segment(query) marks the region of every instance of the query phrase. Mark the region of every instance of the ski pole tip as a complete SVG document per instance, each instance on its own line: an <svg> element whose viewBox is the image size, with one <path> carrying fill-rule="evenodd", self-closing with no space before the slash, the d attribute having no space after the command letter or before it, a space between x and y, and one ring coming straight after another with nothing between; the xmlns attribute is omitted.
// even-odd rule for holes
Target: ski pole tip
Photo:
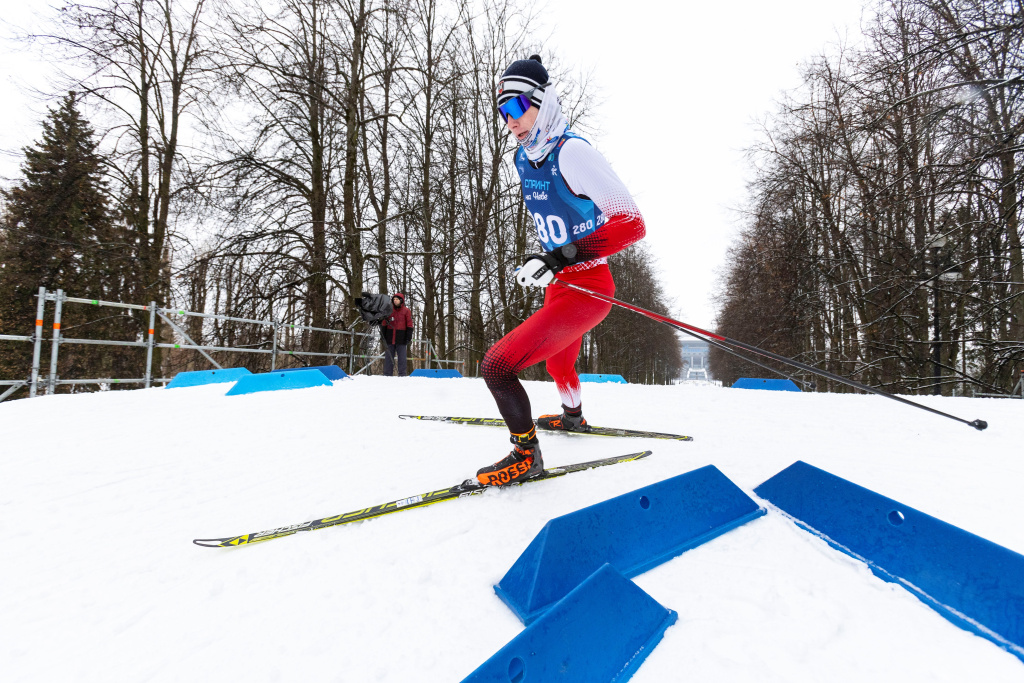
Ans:
<svg viewBox="0 0 1024 683"><path fill-rule="evenodd" d="M988 426L987 422L979 419L973 421L968 423L971 426L980 431L985 430Z"/></svg>

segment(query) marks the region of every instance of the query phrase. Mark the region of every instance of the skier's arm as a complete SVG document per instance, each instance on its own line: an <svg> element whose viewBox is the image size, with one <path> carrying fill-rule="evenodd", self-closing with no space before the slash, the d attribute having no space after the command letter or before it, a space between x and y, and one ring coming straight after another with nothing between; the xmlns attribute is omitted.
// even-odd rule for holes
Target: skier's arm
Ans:
<svg viewBox="0 0 1024 683"><path fill-rule="evenodd" d="M604 215L605 223L593 233L574 243L577 253L570 259L572 263L579 263L615 254L643 238L646 231L643 218L630 193L602 154L585 141L577 138L569 138L564 144L559 156L559 169L569 188L578 196L584 196L592 200Z"/></svg>

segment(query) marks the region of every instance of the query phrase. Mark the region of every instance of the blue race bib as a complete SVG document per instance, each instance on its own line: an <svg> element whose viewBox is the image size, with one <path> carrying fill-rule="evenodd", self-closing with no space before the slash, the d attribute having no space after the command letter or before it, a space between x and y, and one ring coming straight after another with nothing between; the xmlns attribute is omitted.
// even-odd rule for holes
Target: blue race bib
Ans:
<svg viewBox="0 0 1024 683"><path fill-rule="evenodd" d="M524 200L534 222L538 238L544 250L550 252L564 245L578 240L594 232L604 224L606 218L592 200L575 195L569 188L558 169L559 152L569 138L583 138L567 131L553 151L537 169L532 166L521 148L516 155L516 167L521 179Z"/></svg>

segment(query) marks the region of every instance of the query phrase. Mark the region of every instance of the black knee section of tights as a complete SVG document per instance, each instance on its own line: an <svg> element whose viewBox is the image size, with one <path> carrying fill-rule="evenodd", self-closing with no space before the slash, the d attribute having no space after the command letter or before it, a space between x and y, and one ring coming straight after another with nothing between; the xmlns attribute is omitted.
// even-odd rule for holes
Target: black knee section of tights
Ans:
<svg viewBox="0 0 1024 683"><path fill-rule="evenodd" d="M481 363L480 370L487 386L491 392L508 427L514 433L525 433L534 426L528 396L519 380L514 367L500 353L495 346L486 353Z"/></svg>

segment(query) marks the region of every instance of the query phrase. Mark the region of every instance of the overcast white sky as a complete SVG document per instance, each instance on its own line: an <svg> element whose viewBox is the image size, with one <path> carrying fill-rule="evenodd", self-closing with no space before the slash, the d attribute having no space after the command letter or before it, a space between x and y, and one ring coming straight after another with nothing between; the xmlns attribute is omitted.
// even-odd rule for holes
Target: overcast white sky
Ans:
<svg viewBox="0 0 1024 683"><path fill-rule="evenodd" d="M757 138L756 122L773 108L773 100L783 91L799 85L797 65L844 38L857 42L862 0L734 0L724 3L641 0L550 0L541 16L551 37L544 54L557 53L563 62L594 73L603 100L596 117L601 132L592 138L636 197L647 223L648 237L676 311L685 321L708 328L713 325L712 295L728 244L737 231L738 214L733 210L743 203L749 170L742 151ZM7 0L0 25L0 152L16 151L37 138L45 107L28 96L26 87L43 86L48 66L10 41L11 26L33 29L32 11L44 11L54 0ZM16 176L19 157L0 153L0 179Z"/></svg>
<svg viewBox="0 0 1024 683"><path fill-rule="evenodd" d="M730 240L737 233L738 207L743 203L749 170L742 151L757 139L757 125L781 92L799 86L797 65L842 40L856 42L860 35L861 0L733 0L724 3L629 0L612 3L592 0L553 0L545 17L554 25L552 45L565 61L593 69L604 100L598 114L601 130L593 140L635 196L647 224L647 241L656 255L666 288L684 322L711 328L715 312L710 298Z"/></svg>

